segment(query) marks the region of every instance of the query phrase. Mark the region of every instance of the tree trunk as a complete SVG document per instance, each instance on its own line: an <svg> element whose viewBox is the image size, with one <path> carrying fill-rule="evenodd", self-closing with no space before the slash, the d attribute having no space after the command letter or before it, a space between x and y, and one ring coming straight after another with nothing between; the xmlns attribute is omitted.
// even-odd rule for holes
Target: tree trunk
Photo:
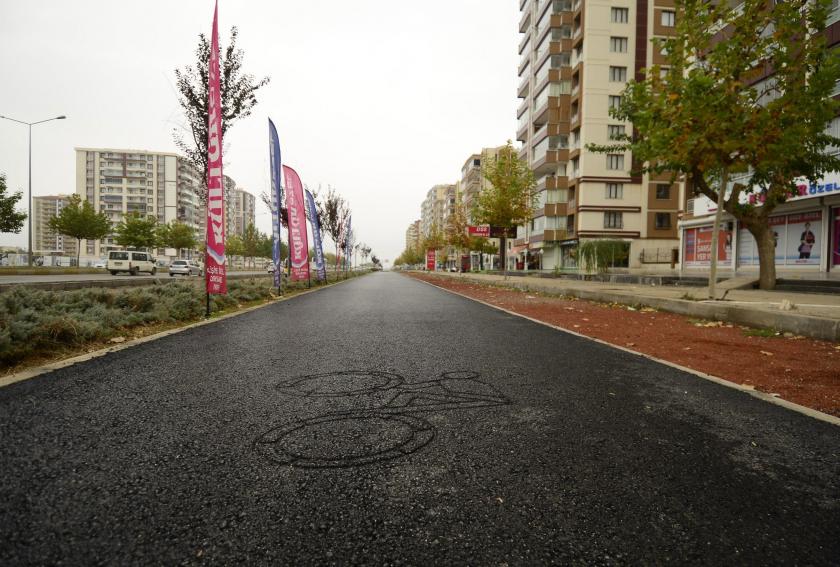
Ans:
<svg viewBox="0 0 840 567"><path fill-rule="evenodd" d="M80 263L81 243L81 238L77 238L77 268L81 268Z"/></svg>
<svg viewBox="0 0 840 567"><path fill-rule="evenodd" d="M504 275L507 275L507 267L506 244L506 237L502 236L500 239L500 250L499 248L501 263L501 267Z"/></svg>
<svg viewBox="0 0 840 567"><path fill-rule="evenodd" d="M720 185L718 189L718 194L717 207L714 220L710 257L710 268L708 288L709 292L708 294L710 299L715 299L715 291L717 275L718 246L720 227L726 190L728 185L729 175L728 167L724 167L722 172Z"/></svg>
<svg viewBox="0 0 840 567"><path fill-rule="evenodd" d="M752 224L744 224L755 239L759 255L759 287L763 290L771 290L775 288L776 282L776 273L775 262L776 244L773 231L766 222Z"/></svg>

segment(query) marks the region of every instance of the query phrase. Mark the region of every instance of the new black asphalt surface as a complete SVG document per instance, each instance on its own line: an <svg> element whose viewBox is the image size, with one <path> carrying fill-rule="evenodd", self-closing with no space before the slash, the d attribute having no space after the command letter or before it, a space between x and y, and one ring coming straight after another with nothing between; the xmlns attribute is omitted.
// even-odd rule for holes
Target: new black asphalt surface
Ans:
<svg viewBox="0 0 840 567"><path fill-rule="evenodd" d="M840 564L840 429L663 365L518 318L395 274L377 273L220 322L196 328L0 389L0 565L193 564L445 564L466 565L603 564Z"/></svg>

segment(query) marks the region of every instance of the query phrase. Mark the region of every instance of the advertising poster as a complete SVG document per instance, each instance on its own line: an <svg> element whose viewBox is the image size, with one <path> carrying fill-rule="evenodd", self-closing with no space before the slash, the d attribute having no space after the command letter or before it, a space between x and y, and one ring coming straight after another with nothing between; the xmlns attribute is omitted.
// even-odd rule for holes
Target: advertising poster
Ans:
<svg viewBox="0 0 840 567"><path fill-rule="evenodd" d="M738 264L741 266L759 265L759 259L757 245L755 240L751 233L745 228L741 228L738 233ZM784 254L786 238L786 216L782 215L769 218L769 224L773 233L775 245L775 262L783 265L785 254Z"/></svg>
<svg viewBox="0 0 840 567"><path fill-rule="evenodd" d="M426 269L429 271L434 271L436 267L436 251L433 249L431 249L426 251Z"/></svg>
<svg viewBox="0 0 840 567"><path fill-rule="evenodd" d="M785 265L820 265L820 250L824 243L819 241L821 234L821 211L787 215L787 235L785 247Z"/></svg>
<svg viewBox="0 0 840 567"><path fill-rule="evenodd" d="M833 219L832 234L832 253L831 266L840 266L840 208L835 208L832 212Z"/></svg>
<svg viewBox="0 0 840 567"><path fill-rule="evenodd" d="M684 264L687 266L710 266L711 262L713 228L709 226L686 229L684 237L685 244L684 255ZM718 245L718 263L722 264L730 261L732 252L732 232L727 230L721 230L719 234Z"/></svg>

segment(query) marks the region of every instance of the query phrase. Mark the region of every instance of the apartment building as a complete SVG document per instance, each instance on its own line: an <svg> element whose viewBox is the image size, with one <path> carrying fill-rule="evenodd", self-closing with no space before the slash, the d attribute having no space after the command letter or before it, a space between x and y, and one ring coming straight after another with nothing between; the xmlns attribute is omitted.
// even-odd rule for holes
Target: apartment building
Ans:
<svg viewBox="0 0 840 567"><path fill-rule="evenodd" d="M113 225L119 224L125 214L138 213L155 217L159 223L180 222L194 228L197 242L204 242L206 211L202 198L203 175L188 160L174 153L139 150L96 148L76 148L76 193L84 200L91 202L97 212L104 212ZM246 226L255 221L255 197L250 193L237 187L233 179L225 175L226 199L226 228L228 234L242 234ZM94 258L104 257L110 250L122 248L115 244L112 234L99 241L83 241L82 255Z"/></svg>
<svg viewBox="0 0 840 567"><path fill-rule="evenodd" d="M524 143L519 157L526 160L536 175L539 207L531 221L518 230L509 267L524 266L546 269L576 269L578 244L588 239L618 239L629 243L629 268L654 268L665 264L656 264L657 259L666 258L670 269L670 251L678 246L676 223L682 186L670 183L670 177L632 174L632 155L625 153L607 155L588 152L586 143L607 144L613 136L631 132L632 126L609 117L609 109L619 104L627 81L654 63L665 63L661 53L654 51L651 38L672 35L675 18L672 0L521 0L519 29L521 33L518 96L522 101L517 111L518 123L517 140Z"/></svg>
<svg viewBox="0 0 840 567"><path fill-rule="evenodd" d="M227 234L232 235L243 236L246 228L251 224L256 225L255 215L256 199L254 195L243 189L235 186L235 182L225 175L226 187L229 179L232 185L226 195L227 227Z"/></svg>
<svg viewBox="0 0 840 567"><path fill-rule="evenodd" d="M69 202L69 195L52 195L48 196L33 196L33 250L35 254L73 256L77 255L77 242L74 238L65 236L51 229L49 225L50 220L59 215L61 211Z"/></svg>
<svg viewBox="0 0 840 567"><path fill-rule="evenodd" d="M442 232L445 228L446 220L456 201L456 188L454 184L440 184L433 187L429 190L421 206L421 230L422 236L428 236L434 228Z"/></svg>
<svg viewBox="0 0 840 567"><path fill-rule="evenodd" d="M197 241L204 241L201 229L203 225L204 209L200 199L200 189L203 183L203 175L182 157L172 153L119 149L93 148L76 148L76 192L84 200L91 202L97 212L104 212L114 225L118 224L125 214L136 213L154 216L160 224L177 220L195 228ZM114 243L113 234L98 241L83 241L82 254L91 257L103 257L109 250L121 248Z"/></svg>
<svg viewBox="0 0 840 567"><path fill-rule="evenodd" d="M504 146L492 148L483 148L480 153L473 154L467 158L461 169L460 194L467 213L467 217L470 223L474 224L472 213L475 201L478 195L492 186L484 176L485 166L497 157L499 150Z"/></svg>
<svg viewBox="0 0 840 567"><path fill-rule="evenodd" d="M405 239L405 250L413 250L419 247L420 242L421 220L417 220L409 224L406 230Z"/></svg>

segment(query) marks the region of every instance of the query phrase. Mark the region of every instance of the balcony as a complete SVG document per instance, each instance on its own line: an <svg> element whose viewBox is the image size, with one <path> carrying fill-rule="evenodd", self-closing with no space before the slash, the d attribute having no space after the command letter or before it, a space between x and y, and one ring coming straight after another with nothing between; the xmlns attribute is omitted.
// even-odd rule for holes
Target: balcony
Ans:
<svg viewBox="0 0 840 567"><path fill-rule="evenodd" d="M525 142L527 141L528 127L529 125L527 121L523 125L521 122L517 131L516 140L518 141Z"/></svg>
<svg viewBox="0 0 840 567"><path fill-rule="evenodd" d="M520 83L517 89L517 94L518 98L527 98L530 81L530 76L526 74L524 78Z"/></svg>
<svg viewBox="0 0 840 567"><path fill-rule="evenodd" d="M568 204L566 203L556 203L552 204L545 204L545 215L553 217L563 216L567 216Z"/></svg>
<svg viewBox="0 0 840 567"><path fill-rule="evenodd" d="M567 204L567 214L573 214L577 212L576 197L571 197L573 198L570 198Z"/></svg>
<svg viewBox="0 0 840 567"><path fill-rule="evenodd" d="M566 240L566 239L570 238L569 233L566 229L546 229L543 234L545 242Z"/></svg>
<svg viewBox="0 0 840 567"><path fill-rule="evenodd" d="M522 52L525 51L525 48L531 40L531 29L529 28L524 31L525 35L519 43L519 55L522 55Z"/></svg>
<svg viewBox="0 0 840 567"><path fill-rule="evenodd" d="M519 32L524 34L527 29L531 21L531 9L526 9L519 23Z"/></svg>

